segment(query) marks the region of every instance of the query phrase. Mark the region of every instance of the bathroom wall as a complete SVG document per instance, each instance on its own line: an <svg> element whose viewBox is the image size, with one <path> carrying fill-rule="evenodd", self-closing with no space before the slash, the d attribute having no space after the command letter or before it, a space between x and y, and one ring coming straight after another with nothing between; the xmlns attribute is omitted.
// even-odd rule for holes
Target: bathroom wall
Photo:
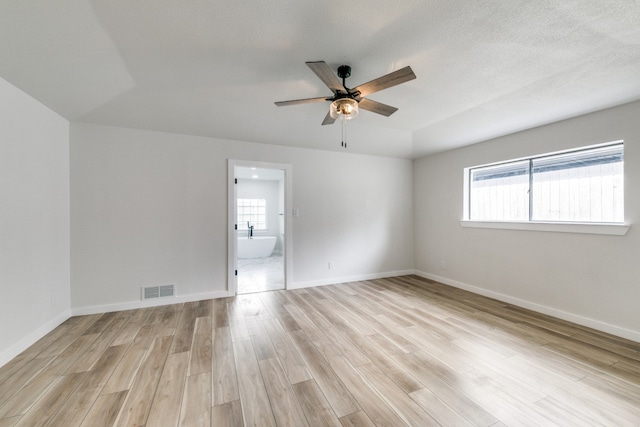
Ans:
<svg viewBox="0 0 640 427"><path fill-rule="evenodd" d="M415 267L424 276L566 319L640 341L640 317L638 307L640 294L640 192L640 101L526 131L459 149L417 159L414 166L414 190L416 243L415 250ZM496 229L463 228L461 224L463 205L463 169L467 167L612 141L624 140L625 172L625 220L632 228L623 236ZM445 261L445 269L441 268L440 262Z"/></svg>
<svg viewBox="0 0 640 427"><path fill-rule="evenodd" d="M0 79L0 326L0 366L64 321L70 315L69 158L69 122L4 80Z"/></svg>
<svg viewBox="0 0 640 427"><path fill-rule="evenodd" d="M70 139L71 163L71 266L72 308L76 314L140 306L140 287L173 283L177 285L178 298L209 298L227 295L227 235L230 225L227 220L227 159L232 159L292 164L292 205L300 214L292 219L293 287L299 287L413 272L413 248L412 161L408 160L297 148L94 125L72 123ZM334 269L328 270L329 261L333 262Z"/></svg>
<svg viewBox="0 0 640 427"><path fill-rule="evenodd" d="M238 183L236 189L236 194L237 198L264 198L266 201L267 230L254 230L254 235L265 235L278 237L281 233L280 226L280 217L279 213L282 213L280 205L279 181L273 180L243 179L238 179Z"/></svg>

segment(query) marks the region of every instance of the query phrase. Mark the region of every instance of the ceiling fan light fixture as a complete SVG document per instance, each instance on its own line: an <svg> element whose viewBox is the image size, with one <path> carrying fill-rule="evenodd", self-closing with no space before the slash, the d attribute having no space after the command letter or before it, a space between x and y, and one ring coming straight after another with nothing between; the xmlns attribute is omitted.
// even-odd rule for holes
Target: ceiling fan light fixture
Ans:
<svg viewBox="0 0 640 427"><path fill-rule="evenodd" d="M330 115L332 119L342 118L346 121L355 117L359 114L358 103L355 99L349 98L340 98L333 101L330 106Z"/></svg>

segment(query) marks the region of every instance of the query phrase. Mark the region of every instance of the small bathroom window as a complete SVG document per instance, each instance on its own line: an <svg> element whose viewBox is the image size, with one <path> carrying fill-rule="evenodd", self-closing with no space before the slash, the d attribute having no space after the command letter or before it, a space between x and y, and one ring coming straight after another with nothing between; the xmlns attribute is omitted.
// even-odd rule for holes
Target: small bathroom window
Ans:
<svg viewBox="0 0 640 427"><path fill-rule="evenodd" d="M239 199L237 201L237 218L238 230L248 230L248 223L255 228L254 230L267 230L266 211L266 199Z"/></svg>

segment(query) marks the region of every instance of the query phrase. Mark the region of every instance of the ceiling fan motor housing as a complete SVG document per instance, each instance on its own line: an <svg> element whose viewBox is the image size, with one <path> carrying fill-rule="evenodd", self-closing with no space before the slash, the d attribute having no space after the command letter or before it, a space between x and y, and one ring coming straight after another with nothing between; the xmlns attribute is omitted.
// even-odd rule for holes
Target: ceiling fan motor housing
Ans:
<svg viewBox="0 0 640 427"><path fill-rule="evenodd" d="M343 80L351 76L351 67L347 65L342 65L338 67L337 72L338 77L342 78Z"/></svg>

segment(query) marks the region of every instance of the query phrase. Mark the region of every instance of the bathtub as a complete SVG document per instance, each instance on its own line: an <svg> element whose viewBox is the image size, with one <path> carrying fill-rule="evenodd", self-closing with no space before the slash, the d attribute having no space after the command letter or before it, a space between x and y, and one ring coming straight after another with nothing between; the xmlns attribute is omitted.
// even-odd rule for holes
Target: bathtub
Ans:
<svg viewBox="0 0 640 427"><path fill-rule="evenodd" d="M270 257L274 249L276 242L276 236L255 236L250 239L246 236L238 236L237 255L238 259L259 258L263 258Z"/></svg>

